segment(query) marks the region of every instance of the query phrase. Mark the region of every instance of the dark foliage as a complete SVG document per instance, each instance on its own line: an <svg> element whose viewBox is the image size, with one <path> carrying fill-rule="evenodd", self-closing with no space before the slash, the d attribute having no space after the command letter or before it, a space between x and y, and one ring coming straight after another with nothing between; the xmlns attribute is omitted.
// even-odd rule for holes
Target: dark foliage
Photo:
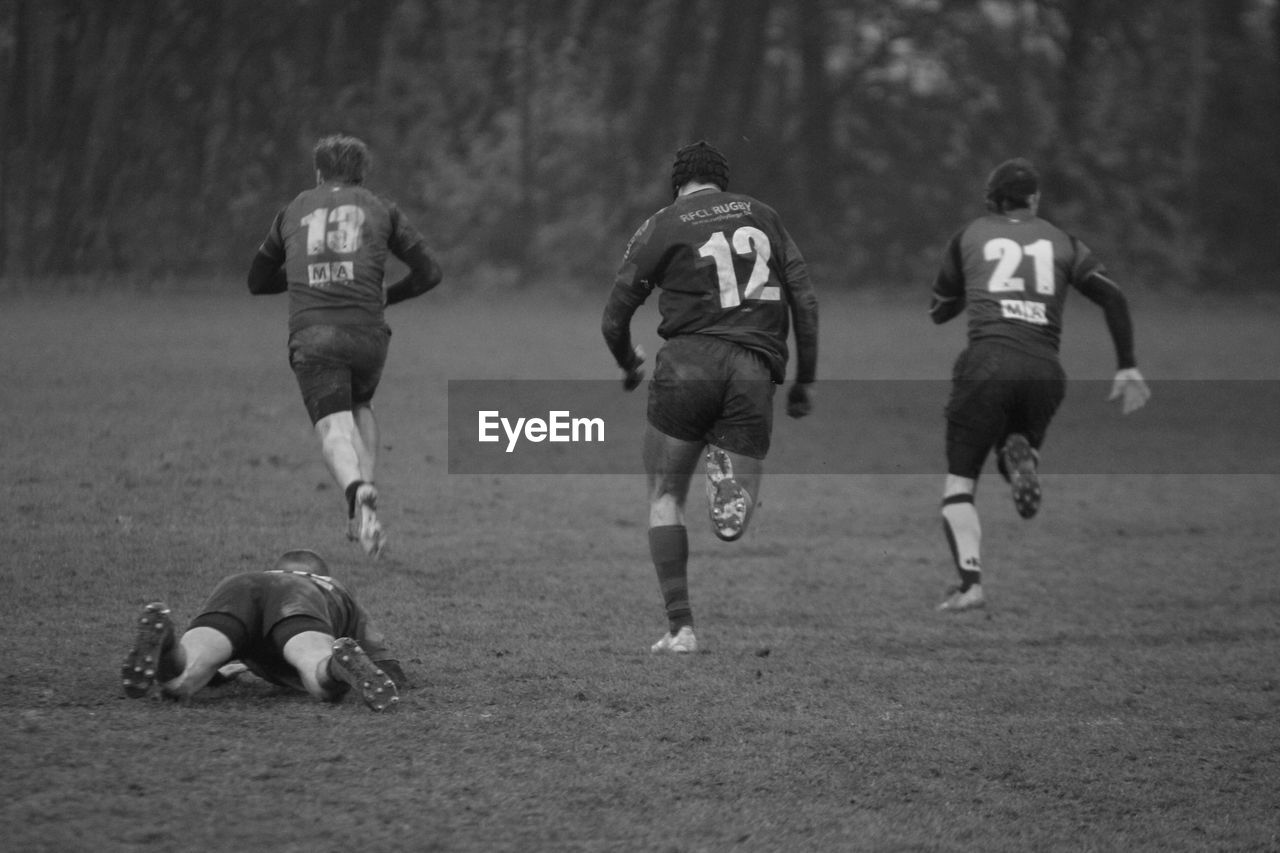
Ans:
<svg viewBox="0 0 1280 853"><path fill-rule="evenodd" d="M599 281L609 276L624 241L640 219L664 203L672 151L702 137L726 151L738 188L781 209L828 287L891 284L925 278L950 230L981 209L982 181L993 165L1018 154L1033 159L1045 175L1046 213L1102 252L1123 281L1242 290L1268 282L1279 260L1273 199L1280 193L1280 160L1273 152L1280 113L1275 4L1264 0L1129 2L1125 0L899 0L895 2L648 0L519 0L372 0L355 5L334 0L109 3L80 0L13 0L0 6L0 93L5 141L0 162L0 276L240 274L276 209L311 180L310 147L321 134L346 131L369 141L376 163L368 185L395 198L421 225L453 272L500 269L513 281Z"/></svg>

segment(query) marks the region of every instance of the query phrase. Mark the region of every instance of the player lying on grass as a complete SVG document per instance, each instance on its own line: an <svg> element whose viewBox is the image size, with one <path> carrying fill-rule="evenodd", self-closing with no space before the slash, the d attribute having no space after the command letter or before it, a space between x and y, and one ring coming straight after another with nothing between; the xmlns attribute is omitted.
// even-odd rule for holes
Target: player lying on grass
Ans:
<svg viewBox="0 0 1280 853"><path fill-rule="evenodd" d="M346 135L321 138L314 151L317 186L303 192L277 214L248 274L248 289L255 294L289 293L289 358L331 476L347 497L348 535L376 558L387 540L376 514L378 494L374 481L379 433L371 404L387 358L390 334L383 307L423 294L439 284L443 275L420 235L394 205L362 187L371 160L364 142ZM409 274L392 284L383 283L388 253L407 264Z"/></svg>
<svg viewBox="0 0 1280 853"><path fill-rule="evenodd" d="M186 701L220 675L220 668L239 660L249 671L274 684L302 690L323 701L338 701L353 688L373 711L383 711L399 702L398 687L406 682L398 662L389 657L387 644L366 612L340 583L326 575L327 566L317 553L295 549L282 555L270 571L235 574L218 583L181 638L176 635L169 608L159 601L147 605L138 619L134 644L122 668L123 690L131 699L147 696L156 686L162 696Z"/></svg>
<svg viewBox="0 0 1280 853"><path fill-rule="evenodd" d="M786 378L789 325L795 325L797 374L788 396L788 415L799 418L810 412L817 357L818 306L805 261L775 211L752 197L729 193L727 158L704 141L679 149L671 174L675 201L646 220L629 243L602 318L604 341L625 375L624 388L632 391L643 380L643 355L631 340L630 319L655 288L659 288L660 336L666 341L657 354L649 394L643 452L649 492L649 549L664 601L669 630L650 651L682 653L697 651L687 580L688 541L683 512L693 473L704 454L709 512L715 534L728 542L744 535L759 496L763 461L770 447L775 387Z"/></svg>
<svg viewBox="0 0 1280 853"><path fill-rule="evenodd" d="M1070 286L1103 309L1118 363L1110 398L1121 398L1125 415L1143 406L1151 395L1136 364L1131 317L1124 294L1085 245L1037 215L1040 199L1039 176L1031 163L1019 157L999 165L989 177L986 189L987 214L969 223L950 240L934 284L930 314L935 323L944 323L968 309L968 345L955 362L951 395L946 408L946 451L948 467L942 507L944 531L961 581L939 606L939 610L962 611L984 606L980 554L981 526L974 501L977 480L991 450L996 450L999 473L1011 483L1014 505L1022 518L1034 517L1042 500L1038 472L1039 451L1049 425L1065 393L1065 375L1058 358L1064 302Z"/></svg>

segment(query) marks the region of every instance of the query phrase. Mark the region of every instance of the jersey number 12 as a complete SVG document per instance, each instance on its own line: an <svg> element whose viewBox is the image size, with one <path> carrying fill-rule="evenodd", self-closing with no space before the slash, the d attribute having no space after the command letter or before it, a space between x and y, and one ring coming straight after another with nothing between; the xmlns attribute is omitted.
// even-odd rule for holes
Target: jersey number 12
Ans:
<svg viewBox="0 0 1280 853"><path fill-rule="evenodd" d="M698 250L699 255L713 260L716 268L721 308L726 309L736 307L744 300L781 301L781 289L777 286L766 286L769 279L768 263L771 257L771 244L767 235L759 229L752 226L742 226L734 231L730 240L723 231L717 231ZM755 258L751 273L740 294L738 281L734 264L734 255L745 256L754 252Z"/></svg>

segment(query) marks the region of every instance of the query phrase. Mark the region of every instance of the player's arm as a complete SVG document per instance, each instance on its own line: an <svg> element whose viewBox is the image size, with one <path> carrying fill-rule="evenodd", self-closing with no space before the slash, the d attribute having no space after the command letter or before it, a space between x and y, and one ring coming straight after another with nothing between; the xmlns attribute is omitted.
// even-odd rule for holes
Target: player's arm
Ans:
<svg viewBox="0 0 1280 853"><path fill-rule="evenodd" d="M440 284L443 278L443 270L421 241L396 256L408 265L409 271L404 277L386 286L386 305L392 305L424 294Z"/></svg>
<svg viewBox="0 0 1280 853"><path fill-rule="evenodd" d="M786 260L783 273L786 279L786 291L792 318L792 325L796 349L796 378L788 394L787 411L789 416L798 418L809 414L812 409L812 384L815 380L818 351L818 300L805 261L789 235L784 238Z"/></svg>
<svg viewBox="0 0 1280 853"><path fill-rule="evenodd" d="M650 262L646 257L645 249L649 244L656 227L653 216L642 224L632 237L627 247L610 295L603 312L601 328L605 342L620 369L624 371L623 388L628 391L634 390L643 380L644 352L632 342L630 326L634 313L647 299L654 287L654 280L649 270Z"/></svg>
<svg viewBox="0 0 1280 853"><path fill-rule="evenodd" d="M945 323L961 313L965 306L965 281L963 271L963 260L961 250L961 233L957 233L950 241L944 253L943 261L933 284L929 315L935 324Z"/></svg>
<svg viewBox="0 0 1280 853"><path fill-rule="evenodd" d="M1127 414L1143 406L1150 397L1150 391L1137 367L1134 349L1134 337L1132 321L1127 299L1118 285L1105 274L1101 267L1095 267L1085 274L1074 286L1090 300L1102 308L1117 357L1117 369L1109 399L1122 399L1122 412Z"/></svg>
<svg viewBox="0 0 1280 853"><path fill-rule="evenodd" d="M267 238L263 242L253 260L247 279L248 289L253 295L265 295L287 292L288 283L284 267L285 256L280 228L284 211L281 210L274 219Z"/></svg>
<svg viewBox="0 0 1280 853"><path fill-rule="evenodd" d="M409 267L409 272L402 278L385 286L386 304L392 305L424 294L440 284L443 279L443 271L427 247L422 235L412 226L396 205L387 201L391 225L391 235L388 241L389 250Z"/></svg>
<svg viewBox="0 0 1280 853"><path fill-rule="evenodd" d="M1117 284L1099 270L1094 270L1076 284L1077 289L1091 301L1102 308L1113 344L1115 348L1118 371L1136 367L1136 359L1134 353L1134 339L1132 322L1127 300Z"/></svg>
<svg viewBox="0 0 1280 853"><path fill-rule="evenodd" d="M641 367L644 362L644 354L640 347L633 345L630 324L634 313L647 298L652 288L646 280L632 280L626 275L625 266L615 283L605 307L602 318L602 333L607 346L619 367L624 371L624 389L629 391L638 386L643 379L644 373Z"/></svg>

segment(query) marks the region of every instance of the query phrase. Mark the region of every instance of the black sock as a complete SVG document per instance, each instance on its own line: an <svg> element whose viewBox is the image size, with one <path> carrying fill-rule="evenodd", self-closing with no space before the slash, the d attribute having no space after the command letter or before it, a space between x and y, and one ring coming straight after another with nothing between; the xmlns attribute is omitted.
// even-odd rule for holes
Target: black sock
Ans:
<svg viewBox="0 0 1280 853"><path fill-rule="evenodd" d="M359 487L366 483L362 480L357 480L346 486L345 493L348 505L348 518L354 518L355 510L356 495Z"/></svg>
<svg viewBox="0 0 1280 853"><path fill-rule="evenodd" d="M325 667L325 674L331 683L330 688L335 694L341 695L351 688L344 678L338 676L333 670L334 658L332 655L326 660Z"/></svg>
<svg viewBox="0 0 1280 853"><path fill-rule="evenodd" d="M648 537L651 556L657 574L671 633L675 633L687 625L691 626L693 621L688 592L687 571L688 549L687 528L682 525L670 525L650 528Z"/></svg>

